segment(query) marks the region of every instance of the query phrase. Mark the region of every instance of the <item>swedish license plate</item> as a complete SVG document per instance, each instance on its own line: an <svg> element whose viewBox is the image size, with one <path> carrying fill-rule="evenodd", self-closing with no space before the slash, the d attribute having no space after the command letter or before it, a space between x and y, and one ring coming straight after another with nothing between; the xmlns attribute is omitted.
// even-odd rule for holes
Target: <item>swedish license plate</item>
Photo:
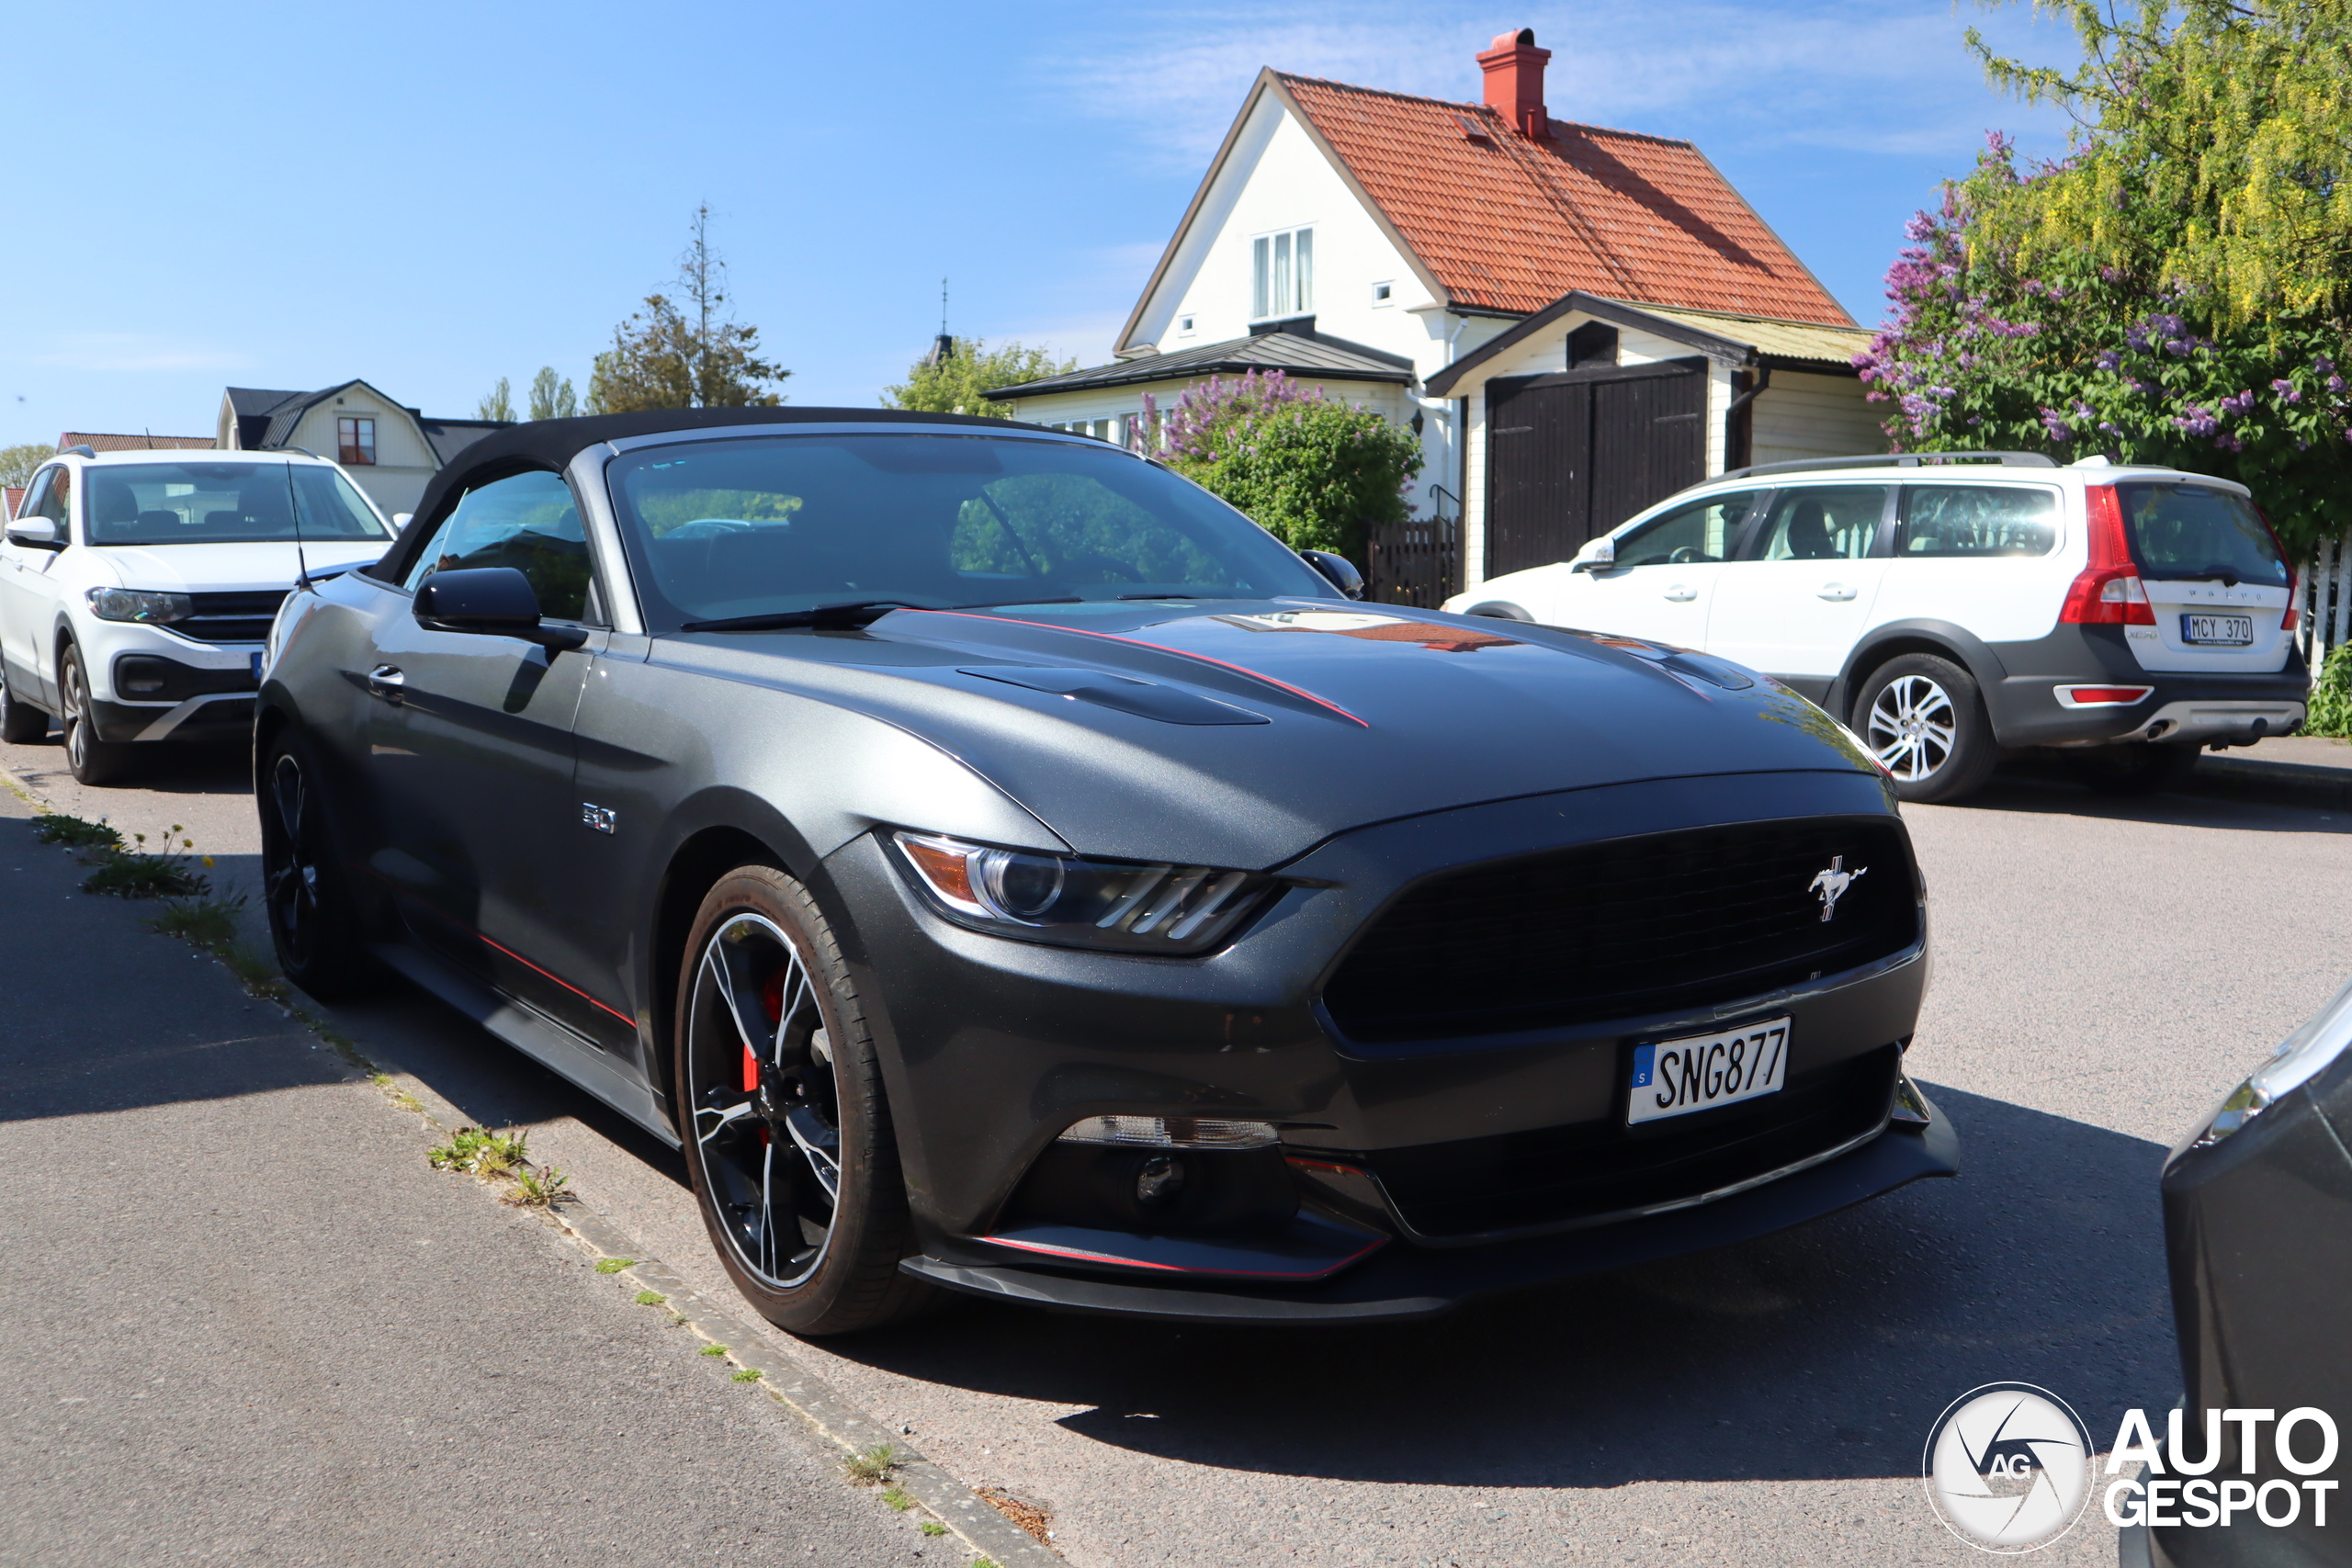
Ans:
<svg viewBox="0 0 2352 1568"><path fill-rule="evenodd" d="M1640 1044L1634 1048L1627 1112L1628 1124L1637 1124L1742 1101L1779 1091L1784 1085L1790 1020L1784 1017L1726 1032Z"/></svg>
<svg viewBox="0 0 2352 1568"><path fill-rule="evenodd" d="M2252 617L2247 615L2188 614L2183 615L2183 639L2188 644L2250 647L2254 639Z"/></svg>

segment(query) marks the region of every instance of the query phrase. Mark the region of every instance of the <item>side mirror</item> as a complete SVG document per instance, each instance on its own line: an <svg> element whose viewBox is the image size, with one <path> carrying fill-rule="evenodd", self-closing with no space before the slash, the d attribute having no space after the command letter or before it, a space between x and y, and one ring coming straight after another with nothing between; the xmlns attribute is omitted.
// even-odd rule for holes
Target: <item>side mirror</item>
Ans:
<svg viewBox="0 0 2352 1568"><path fill-rule="evenodd" d="M8 523L5 533L9 542L30 547L53 549L62 547L57 524L51 519L42 516L34 516Z"/></svg>
<svg viewBox="0 0 2352 1568"><path fill-rule="evenodd" d="M434 573L421 583L414 597L413 613L417 621L427 628L450 632L510 637L539 645L552 654L582 647L587 634L577 627L543 626L536 593L527 577L516 568L501 567L446 570Z"/></svg>
<svg viewBox="0 0 2352 1568"><path fill-rule="evenodd" d="M1571 568L1573 572L1588 572L1602 570L1613 566L1615 558L1614 540L1608 536L1603 536L1589 542L1577 554Z"/></svg>
<svg viewBox="0 0 2352 1568"><path fill-rule="evenodd" d="M413 518L413 513L409 512L392 513L389 521L395 534L402 533Z"/></svg>
<svg viewBox="0 0 2352 1568"><path fill-rule="evenodd" d="M1363 579L1353 564L1342 557L1331 552L1315 549L1302 549L1297 553L1349 599L1361 600L1364 593Z"/></svg>

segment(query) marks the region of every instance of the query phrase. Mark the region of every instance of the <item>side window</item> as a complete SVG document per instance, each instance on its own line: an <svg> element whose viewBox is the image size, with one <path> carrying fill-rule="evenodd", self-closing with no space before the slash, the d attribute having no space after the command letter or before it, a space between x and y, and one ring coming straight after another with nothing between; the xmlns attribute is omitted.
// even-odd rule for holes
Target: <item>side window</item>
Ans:
<svg viewBox="0 0 2352 1568"><path fill-rule="evenodd" d="M1664 513L1616 540L1614 563L1620 567L1718 562L1727 558L1738 527L1758 492L1742 491L1711 498Z"/></svg>
<svg viewBox="0 0 2352 1568"><path fill-rule="evenodd" d="M1903 518L1894 552L1898 558L2041 556L2050 552L2057 538L2058 496L2054 490L2020 486L1913 485L1905 488Z"/></svg>
<svg viewBox="0 0 2352 1568"><path fill-rule="evenodd" d="M1758 559L1849 560L1868 558L1872 550L1892 487L1874 485L1851 485L1786 490L1777 493L1753 557Z"/></svg>
<svg viewBox="0 0 2352 1568"><path fill-rule="evenodd" d="M65 529L65 503L58 483L66 478L67 471L60 467L41 471L17 515L21 518L46 517L57 523L62 537Z"/></svg>
<svg viewBox="0 0 2352 1568"><path fill-rule="evenodd" d="M582 526L571 492L560 475L540 471L514 475L467 491L414 560L402 585L412 592L436 570L500 567L518 568L531 581L544 615L552 619L578 621L585 616L591 572Z"/></svg>

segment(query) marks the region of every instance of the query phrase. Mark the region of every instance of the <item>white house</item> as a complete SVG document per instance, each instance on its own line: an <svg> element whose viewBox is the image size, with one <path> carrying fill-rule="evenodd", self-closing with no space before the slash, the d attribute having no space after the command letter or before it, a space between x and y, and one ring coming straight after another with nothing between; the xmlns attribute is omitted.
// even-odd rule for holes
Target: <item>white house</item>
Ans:
<svg viewBox="0 0 2352 1568"><path fill-rule="evenodd" d="M475 419L432 419L393 400L361 379L314 391L226 388L218 416L217 446L222 449L263 450L294 448L339 461L360 488L387 513L413 512L432 475L466 446L503 425L502 422Z"/></svg>
<svg viewBox="0 0 2352 1568"><path fill-rule="evenodd" d="M1125 439L1148 391L1163 409L1206 377L1271 367L1415 427L1426 450L1416 510L1461 520L1464 581L1564 557L1647 503L1729 466L1884 448L1850 359L1869 338L1691 142L1553 120L1543 104L1546 51L1523 28L1480 52L1484 102L1454 103L1262 71L1118 338L1114 363L989 393L1025 420Z"/></svg>

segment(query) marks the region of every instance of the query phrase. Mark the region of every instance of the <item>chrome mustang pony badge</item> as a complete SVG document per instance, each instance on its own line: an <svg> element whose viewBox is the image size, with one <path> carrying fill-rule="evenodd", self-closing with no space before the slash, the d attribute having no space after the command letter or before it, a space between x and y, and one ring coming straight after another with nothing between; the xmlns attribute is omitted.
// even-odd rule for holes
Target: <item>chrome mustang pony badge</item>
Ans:
<svg viewBox="0 0 2352 1568"><path fill-rule="evenodd" d="M1806 891L1819 896L1822 901L1821 921L1825 924L1832 920L1837 904L1855 882L1867 874L1868 867L1860 867L1850 873L1842 870L1844 856L1834 856L1830 866L1817 873Z"/></svg>

